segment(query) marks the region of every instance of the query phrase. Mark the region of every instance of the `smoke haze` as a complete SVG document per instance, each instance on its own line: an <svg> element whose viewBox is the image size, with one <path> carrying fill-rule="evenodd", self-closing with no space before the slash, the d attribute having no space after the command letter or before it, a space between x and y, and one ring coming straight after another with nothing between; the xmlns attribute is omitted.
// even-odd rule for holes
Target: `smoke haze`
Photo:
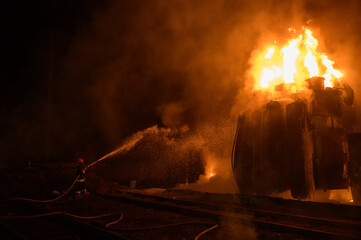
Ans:
<svg viewBox="0 0 361 240"><path fill-rule="evenodd" d="M40 112L40 121L27 120L24 116L14 120L18 116L15 110L8 119L13 130L1 140L3 159L10 159L15 152L22 152L25 157L69 158L81 155L94 160L113 149L126 137L135 132L157 124L179 131L189 131L202 137L220 172L230 171L230 157L235 128L236 117L252 99L247 76L253 51L265 41L275 40L283 41L289 27L297 28L306 25L315 30L315 37L320 40L320 46L335 62L335 67L344 73L344 78L355 89L356 95L361 86L358 80L361 69L358 59L361 53L359 45L361 38L360 17L361 9L359 1L245 1L232 0L228 1L161 1L120 1L110 0L99 6L93 6L89 19L76 27L76 33L68 36L65 50L55 61L49 108L43 103L31 102L41 109L51 109L44 111L28 109L29 115ZM27 140L16 151L12 144L24 136ZM360 100L356 98L356 107L360 105ZM34 137L40 133L43 138ZM220 170L223 165L228 170Z"/></svg>

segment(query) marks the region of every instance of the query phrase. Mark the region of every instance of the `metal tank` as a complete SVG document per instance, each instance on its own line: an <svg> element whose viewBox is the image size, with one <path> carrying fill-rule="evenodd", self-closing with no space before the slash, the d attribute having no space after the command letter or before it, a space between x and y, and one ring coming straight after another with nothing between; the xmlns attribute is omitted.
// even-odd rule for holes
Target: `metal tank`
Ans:
<svg viewBox="0 0 361 240"><path fill-rule="evenodd" d="M354 202L361 202L361 133L352 133L352 107L354 96L353 90L344 82L338 83L334 88L324 88L323 83L324 79L320 77L307 79L310 94L305 95L297 94L290 94L286 97L269 101L260 108L244 112L239 115L232 155L232 165L235 178L241 193L263 195L291 190L292 197L299 199L306 199L317 189L327 190L332 189L344 189L351 186Z"/></svg>

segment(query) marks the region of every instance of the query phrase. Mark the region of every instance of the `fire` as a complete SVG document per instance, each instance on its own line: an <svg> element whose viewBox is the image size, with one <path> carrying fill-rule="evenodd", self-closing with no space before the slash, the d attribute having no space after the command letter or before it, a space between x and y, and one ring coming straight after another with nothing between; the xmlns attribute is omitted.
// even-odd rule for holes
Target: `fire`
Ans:
<svg viewBox="0 0 361 240"><path fill-rule="evenodd" d="M213 178L211 177L215 176L215 172L211 172L208 174L208 178Z"/></svg>
<svg viewBox="0 0 361 240"><path fill-rule="evenodd" d="M273 47L269 48L269 49L266 55L265 56L266 59L270 59L273 55L275 51L275 49L276 48Z"/></svg>
<svg viewBox="0 0 361 240"><path fill-rule="evenodd" d="M283 79L285 83L293 83L294 81L294 74L296 73L296 69L295 62L300 52L298 48L299 43L301 39L292 39L289 43L289 45L283 48L282 48L281 52L283 53L283 61L284 59L283 68Z"/></svg>
<svg viewBox="0 0 361 240"><path fill-rule="evenodd" d="M305 80L312 77L320 76L325 78L324 85L326 87L333 87L334 82L339 80L342 76L341 72L333 67L334 63L323 53L317 53L318 41L313 35L312 31L306 28L303 28L303 33L299 34L296 38L289 39L286 45L282 47L272 46L267 48L263 51L260 51L255 58L252 74L252 78L256 79L255 86L255 90L271 90L271 87L284 83L291 89L298 91L302 91L305 86ZM293 33L297 33L293 27L288 30Z"/></svg>

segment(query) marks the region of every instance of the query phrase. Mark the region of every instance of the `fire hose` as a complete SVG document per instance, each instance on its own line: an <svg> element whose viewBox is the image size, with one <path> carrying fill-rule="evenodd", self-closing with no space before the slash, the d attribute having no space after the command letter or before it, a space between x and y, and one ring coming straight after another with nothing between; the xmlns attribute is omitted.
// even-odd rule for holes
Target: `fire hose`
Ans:
<svg viewBox="0 0 361 240"><path fill-rule="evenodd" d="M59 200L60 199L70 192L71 189L73 188L80 176L79 174L71 185L64 193L53 199L44 200L40 200L27 198L10 198L2 200L1 201L1 202L6 201L20 200L25 201L40 203L47 203ZM105 159L105 158L109 156L109 154L108 154L103 157L95 161L86 167L86 169Z"/></svg>
<svg viewBox="0 0 361 240"><path fill-rule="evenodd" d="M55 215L66 215L75 218L85 220L102 218L115 215L120 215L120 217L116 220L105 225L107 228L111 225L113 225L121 221L123 217L123 213L111 213L93 216L81 216L65 212L51 212L47 213L34 215L16 216L0 216L0 219L28 219L45 217Z"/></svg>
<svg viewBox="0 0 361 240"><path fill-rule="evenodd" d="M109 226L113 225L119 222L123 219L123 213L110 213L101 215L93 216L80 216L73 214L65 212L51 212L49 213L39 214L35 215L21 216L0 216L0 219L27 219L43 217L54 215L66 215L71 217L85 220L88 219L95 219L115 215L121 215L118 219L112 222L106 224L105 227L113 231L136 231L156 229L182 225L193 224L210 225L210 223L200 222L186 222L180 223L170 224L155 226L141 228L127 229L121 229L109 228ZM26 198L12 198L1 200L1 202L5 201L9 201L18 200L27 201L39 203L47 203L56 201L60 199L70 192L71 189L73 188L80 176L79 174L74 181L68 189L62 194L55 198L46 200L41 200ZM86 169L92 166L105 159L109 156L116 152L118 152L123 149L121 148L108 154L88 165L85 169ZM194 239L197 240L202 236L208 232L218 227L218 224L212 224L211 223L212 227L208 228L200 233Z"/></svg>
<svg viewBox="0 0 361 240"><path fill-rule="evenodd" d="M216 224L203 222L184 222L182 223L176 223L172 224L160 225L147 227L128 229L120 229L108 228L111 230L119 232L123 232L128 231L126 232L132 231L136 231L151 230L164 228L177 226L186 225L191 225L189 224L198 225L212 225L210 226L212 227L208 228L197 235L194 239L197 240L202 236L208 232L218 227L220 225Z"/></svg>
<svg viewBox="0 0 361 240"><path fill-rule="evenodd" d="M187 222L170 224L153 226L147 227L128 229L122 229L110 228L110 226L120 222L123 218L123 216L124 216L122 212L118 213L111 213L93 216L81 216L73 214L66 212L62 212L58 211L60 212L52 212L41 214L34 215L16 216L0 216L0 219L29 219L38 218L56 215L64 215L83 220L97 219L115 215L120 215L120 217L116 220L108 223L104 226L110 230L119 232L130 231L136 231L151 230L164 228L177 226L194 224L199 225L212 225L212 227L208 228L197 235L194 239L197 240L202 236L208 232L218 227L220 225L216 224L201 222Z"/></svg>
<svg viewBox="0 0 361 240"><path fill-rule="evenodd" d="M57 197L53 199L43 200L39 200L27 198L12 198L1 200L2 202L5 201L9 201L18 200L34 202L41 203L47 203L52 202L58 200L66 195L74 186L78 179L80 175L78 175L72 184L64 193Z"/></svg>
<svg viewBox="0 0 361 240"><path fill-rule="evenodd" d="M39 214L35 215L19 216L0 216L0 219L28 219L44 217L54 215L66 215L75 218L84 220L91 219L96 219L114 215L121 215L118 219L112 222L106 223L105 227L113 231L137 231L157 229L178 226L191 224L212 225L212 227L208 228L200 233L194 238L197 240L202 236L208 232L218 227L218 224L214 224L202 222L187 222L170 224L147 227L128 229L122 229L110 228L110 226L120 222L124 216L122 212L118 213L110 213L101 215L93 216L81 216L65 212L51 212L49 213ZM1 201L7 201L18 200L34 202L39 203L47 203L52 202L58 200L66 195L74 186L79 177L79 174L70 187L61 195L53 199L45 200L40 200L25 198L10 198Z"/></svg>

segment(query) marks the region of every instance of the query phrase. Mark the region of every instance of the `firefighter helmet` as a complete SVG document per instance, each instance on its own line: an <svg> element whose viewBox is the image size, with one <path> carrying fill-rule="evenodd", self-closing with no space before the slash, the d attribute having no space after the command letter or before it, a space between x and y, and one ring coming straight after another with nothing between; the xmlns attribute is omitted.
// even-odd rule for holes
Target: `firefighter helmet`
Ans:
<svg viewBox="0 0 361 240"><path fill-rule="evenodd" d="M84 159L80 157L78 159L78 163L81 164L85 163L84 162Z"/></svg>

